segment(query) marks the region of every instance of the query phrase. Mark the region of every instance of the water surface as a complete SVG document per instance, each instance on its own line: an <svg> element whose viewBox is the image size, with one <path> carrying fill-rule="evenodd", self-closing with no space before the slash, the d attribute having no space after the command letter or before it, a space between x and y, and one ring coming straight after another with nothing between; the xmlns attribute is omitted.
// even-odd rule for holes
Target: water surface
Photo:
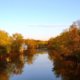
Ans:
<svg viewBox="0 0 80 80"><path fill-rule="evenodd" d="M59 56L59 54L51 52L45 51L37 51L33 49L34 50L29 50L23 54L19 54L11 57L11 62L7 62L3 61L0 62L0 80L80 80L80 63L77 62L76 64L74 61L69 61L69 60L67 61L61 58L63 57Z"/></svg>
<svg viewBox="0 0 80 80"><path fill-rule="evenodd" d="M34 55L32 58L35 58L33 60L28 62L28 60L26 60L22 69L22 70L21 74L12 74L9 79L10 80L61 80L55 77L57 76L53 74L55 73L52 72L52 67L53 67L52 63L49 59L48 56L48 52L46 51L42 52L44 53L40 53L40 52Z"/></svg>

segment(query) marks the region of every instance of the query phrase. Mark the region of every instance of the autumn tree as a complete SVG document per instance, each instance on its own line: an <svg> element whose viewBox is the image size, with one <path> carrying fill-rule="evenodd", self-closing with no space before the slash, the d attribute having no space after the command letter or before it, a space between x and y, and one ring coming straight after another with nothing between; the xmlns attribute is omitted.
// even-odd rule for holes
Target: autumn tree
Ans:
<svg viewBox="0 0 80 80"><path fill-rule="evenodd" d="M36 40L32 39L25 39L25 43L28 47L28 49L36 49L37 45Z"/></svg>
<svg viewBox="0 0 80 80"><path fill-rule="evenodd" d="M2 30L0 30L0 54L7 53L11 52L10 51L11 40L10 37L7 32L6 32Z"/></svg>
<svg viewBox="0 0 80 80"><path fill-rule="evenodd" d="M46 49L47 47L47 41L38 40L36 41L37 45L37 49Z"/></svg>
<svg viewBox="0 0 80 80"><path fill-rule="evenodd" d="M80 53L80 29L74 24L73 23L67 31L65 31L55 38L51 38L48 42L48 47L49 49L53 49L55 51L60 54L69 55L76 55Z"/></svg>
<svg viewBox="0 0 80 80"><path fill-rule="evenodd" d="M13 52L20 52L20 51L22 47L23 41L23 37L20 33L16 33L12 35L12 43L11 47Z"/></svg>

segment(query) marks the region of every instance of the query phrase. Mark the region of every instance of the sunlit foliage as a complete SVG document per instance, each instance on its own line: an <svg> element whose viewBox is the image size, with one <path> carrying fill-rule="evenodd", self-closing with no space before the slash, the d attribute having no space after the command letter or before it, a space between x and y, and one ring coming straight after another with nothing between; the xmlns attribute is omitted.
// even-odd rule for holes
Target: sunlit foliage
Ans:
<svg viewBox="0 0 80 80"><path fill-rule="evenodd" d="M11 47L12 51L19 52L20 52L20 51L22 47L23 42L24 40L23 41L23 37L20 33L16 33L12 35L12 42Z"/></svg>
<svg viewBox="0 0 80 80"><path fill-rule="evenodd" d="M0 30L0 54L7 53L10 51L11 40L10 37L7 32L6 32L2 30Z"/></svg>
<svg viewBox="0 0 80 80"><path fill-rule="evenodd" d="M79 27L78 29L76 25L72 24L69 29L70 30L65 31L62 33L60 34L62 35L55 37L57 38L51 38L48 42L48 48L58 52L60 55L60 53L66 55L72 55L76 54L77 55L80 51L80 31Z"/></svg>

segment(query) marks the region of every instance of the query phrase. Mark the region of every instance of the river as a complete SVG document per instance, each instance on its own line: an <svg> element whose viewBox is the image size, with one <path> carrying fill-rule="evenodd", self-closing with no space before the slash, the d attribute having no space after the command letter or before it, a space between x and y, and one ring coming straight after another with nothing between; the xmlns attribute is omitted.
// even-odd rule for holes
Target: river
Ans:
<svg viewBox="0 0 80 80"><path fill-rule="evenodd" d="M79 72L80 68L80 64L78 63L75 64L74 62L70 61L65 61L63 60L59 57L54 57L57 56L52 54L54 53L50 53L47 51L40 51L30 50L24 54L16 56L15 55L12 59L12 62L8 63L2 62L0 62L0 80L73 80L77 79L75 80L80 80L80 70Z"/></svg>

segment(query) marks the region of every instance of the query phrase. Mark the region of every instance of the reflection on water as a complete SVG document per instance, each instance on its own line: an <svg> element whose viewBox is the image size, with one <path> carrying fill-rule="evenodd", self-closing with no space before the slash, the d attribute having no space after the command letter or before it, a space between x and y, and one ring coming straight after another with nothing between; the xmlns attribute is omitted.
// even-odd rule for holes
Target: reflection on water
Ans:
<svg viewBox="0 0 80 80"><path fill-rule="evenodd" d="M78 62L71 61L69 60L65 60L60 56L55 53L54 53L50 51L48 52L49 51L44 51L32 49L33 50L28 50L24 52L24 54L17 53L13 53L17 55L11 57L7 57L11 60L10 61L6 61L4 60L0 62L0 80L80 80L80 63Z"/></svg>
<svg viewBox="0 0 80 80"><path fill-rule="evenodd" d="M52 60L53 64L52 72L53 71L55 73L56 77L61 77L62 79L60 80L80 80L80 62L76 62L76 61L69 59L71 60L66 60L63 58L61 58L63 57L58 54L59 53L55 54L57 53L50 52L49 55L50 60ZM57 54L59 55L57 57Z"/></svg>

